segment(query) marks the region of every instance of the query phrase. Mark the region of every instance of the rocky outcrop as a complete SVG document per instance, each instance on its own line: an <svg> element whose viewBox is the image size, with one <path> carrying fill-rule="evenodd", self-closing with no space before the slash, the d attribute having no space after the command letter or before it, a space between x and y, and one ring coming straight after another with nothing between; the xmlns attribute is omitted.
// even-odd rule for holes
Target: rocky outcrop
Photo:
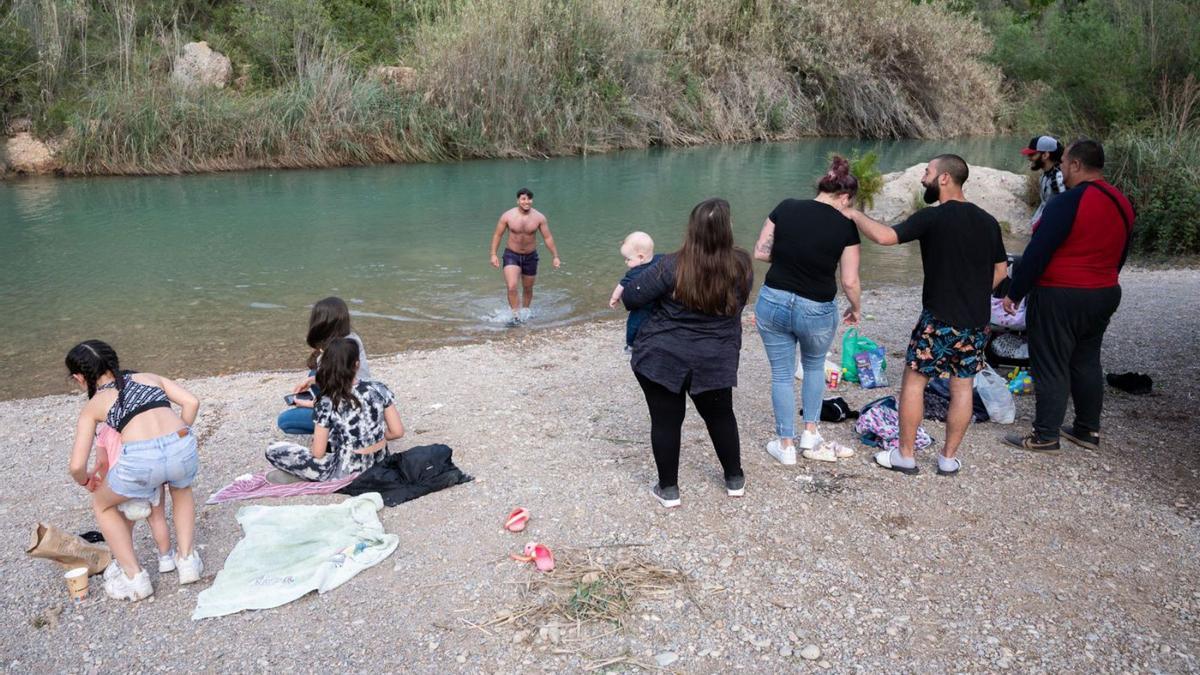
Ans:
<svg viewBox="0 0 1200 675"><path fill-rule="evenodd" d="M56 156L52 147L35 138L28 132L20 132L7 140L4 155L4 159L9 171L31 175L42 175L58 172L61 168L61 163Z"/></svg>
<svg viewBox="0 0 1200 675"><path fill-rule="evenodd" d="M207 42L190 42L183 47L183 53L176 58L171 75L172 82L180 86L189 87L197 86L223 88L229 83L233 71L230 59L224 55L211 49Z"/></svg>
<svg viewBox="0 0 1200 675"><path fill-rule="evenodd" d="M1016 234L1028 234L1032 209L1025 200L1026 188L1026 177L1020 174L981 166L970 166L970 175L964 187L964 193L967 199L984 209L999 221L1006 230ZM868 214L880 221L894 224L914 212L920 203L924 190L920 183L926 164L922 163L900 172L890 173L883 176L884 184Z"/></svg>
<svg viewBox="0 0 1200 675"><path fill-rule="evenodd" d="M368 70L368 76L383 83L389 84L406 91L415 91L418 86L418 75L415 68L406 66L374 66Z"/></svg>

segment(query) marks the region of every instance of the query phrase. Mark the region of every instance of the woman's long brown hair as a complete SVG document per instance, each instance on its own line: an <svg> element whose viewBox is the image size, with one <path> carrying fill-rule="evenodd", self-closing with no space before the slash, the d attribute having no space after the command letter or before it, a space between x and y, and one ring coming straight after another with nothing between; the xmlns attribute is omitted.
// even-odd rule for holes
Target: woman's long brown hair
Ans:
<svg viewBox="0 0 1200 675"><path fill-rule="evenodd" d="M361 407L358 399L354 395L353 387L360 355L357 343L348 338L334 337L326 343L321 361L316 370L315 380L321 391L321 397L330 399L334 412L342 411L343 405L356 408Z"/></svg>
<svg viewBox="0 0 1200 675"><path fill-rule="evenodd" d="M688 308L702 313L719 316L732 316L737 314L749 292L751 265L750 256L743 250L735 247L728 202L719 198L711 198L700 203L692 210L683 244L677 254L674 298Z"/></svg>

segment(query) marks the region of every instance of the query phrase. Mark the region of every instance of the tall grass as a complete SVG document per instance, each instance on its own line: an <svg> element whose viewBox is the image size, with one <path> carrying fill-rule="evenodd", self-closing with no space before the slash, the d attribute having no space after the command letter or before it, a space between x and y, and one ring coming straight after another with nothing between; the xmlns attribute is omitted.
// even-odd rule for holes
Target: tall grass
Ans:
<svg viewBox="0 0 1200 675"><path fill-rule="evenodd" d="M1191 75L1181 82L1173 84L1163 80L1158 114L1148 122L1123 129L1108 143L1108 173L1111 181L1127 193L1137 212L1133 243L1134 250L1141 253L1174 255L1200 253L1200 85Z"/></svg>

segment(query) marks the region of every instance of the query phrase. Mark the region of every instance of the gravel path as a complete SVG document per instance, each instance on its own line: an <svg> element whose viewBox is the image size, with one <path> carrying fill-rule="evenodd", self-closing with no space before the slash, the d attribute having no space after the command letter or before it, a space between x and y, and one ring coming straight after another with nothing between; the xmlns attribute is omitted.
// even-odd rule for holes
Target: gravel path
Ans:
<svg viewBox="0 0 1200 675"><path fill-rule="evenodd" d="M179 587L173 574L157 580L155 597L133 605L94 596L80 606L69 606L57 568L23 554L31 525L39 519L79 532L93 527L87 495L68 480L65 462L80 398L63 396L1 403L0 561L6 582L0 592L0 618L6 627L0 662L7 671L376 670L498 672L654 668L691 672L809 670L927 672L1167 672L1200 671L1200 461L1195 450L1200 373L1195 353L1200 327L1200 273L1182 270L1129 272L1124 277L1126 295L1105 342L1106 368L1151 372L1157 393L1145 398L1108 391L1103 450L1042 457L1004 448L998 440L1014 427L980 424L968 431L962 476L937 478L926 454L920 476L910 478L874 469L847 425L824 425L825 434L859 449L857 457L837 463L779 467L762 449L772 430L767 364L757 334L747 328L737 402L748 496L729 500L701 421L689 412L681 473L682 509L663 511L647 493L654 477L645 407L621 350L622 324L616 321L373 360L372 369L393 389L410 434L399 446L446 441L475 481L382 512L384 525L402 539L393 557L325 596L311 595L276 609L192 623L193 596L207 585L241 534L234 518L240 504L202 507L197 528L209 577L190 587ZM534 537L552 546L564 562L635 560L684 571L689 581L646 590L617 624L539 617L488 627L482 623L520 607L535 571L506 557ZM259 470L267 442L281 438L272 421L296 373L248 373L187 382L204 403L196 428L201 437L200 500L246 471ZM899 362L919 299L916 288L866 292L867 331ZM500 521L517 504L529 507L534 517L523 536L504 533ZM150 534L143 524L136 537L143 562L153 561ZM881 394L843 386L845 398L857 406ZM1016 429L1028 427L1033 398L1020 397ZM333 503L340 497L310 497L291 503ZM942 425L928 422L929 432L941 439Z"/></svg>

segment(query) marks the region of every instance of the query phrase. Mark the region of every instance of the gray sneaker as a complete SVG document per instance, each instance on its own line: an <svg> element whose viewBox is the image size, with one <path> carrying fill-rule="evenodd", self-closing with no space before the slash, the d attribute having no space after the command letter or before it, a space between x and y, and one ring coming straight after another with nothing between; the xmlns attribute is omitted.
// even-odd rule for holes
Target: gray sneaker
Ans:
<svg viewBox="0 0 1200 675"><path fill-rule="evenodd" d="M745 490L745 479L744 475L725 479L726 490L729 497L740 497L744 496Z"/></svg>
<svg viewBox="0 0 1200 675"><path fill-rule="evenodd" d="M663 507L668 508L673 508L681 505L681 501L679 491L677 486L662 488L656 483L652 488L652 493Z"/></svg>

